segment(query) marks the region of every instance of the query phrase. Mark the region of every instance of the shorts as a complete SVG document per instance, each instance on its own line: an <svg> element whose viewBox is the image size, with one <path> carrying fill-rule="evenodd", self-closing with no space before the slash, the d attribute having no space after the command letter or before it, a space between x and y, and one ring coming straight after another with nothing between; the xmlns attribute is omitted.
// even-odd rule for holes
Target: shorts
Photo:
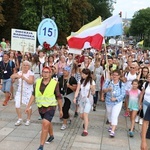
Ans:
<svg viewBox="0 0 150 150"><path fill-rule="evenodd" d="M85 101L81 100L80 100L79 104L80 110L81 115L83 113L89 113L92 107L91 103L89 99L89 97L88 99L87 97Z"/></svg>
<svg viewBox="0 0 150 150"><path fill-rule="evenodd" d="M54 116L55 112L55 110L50 110L46 111L43 115L43 113L40 113L41 118L44 119L49 120L47 121L51 122Z"/></svg>
<svg viewBox="0 0 150 150"><path fill-rule="evenodd" d="M6 92L10 92L11 90L12 81L10 77L9 79L3 79L2 91L5 93Z"/></svg>

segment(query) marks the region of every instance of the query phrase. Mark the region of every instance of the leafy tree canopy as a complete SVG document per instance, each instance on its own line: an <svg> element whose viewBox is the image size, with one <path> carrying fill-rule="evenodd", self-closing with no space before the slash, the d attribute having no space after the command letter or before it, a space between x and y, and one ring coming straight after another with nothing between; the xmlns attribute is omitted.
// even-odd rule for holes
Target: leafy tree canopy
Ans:
<svg viewBox="0 0 150 150"><path fill-rule="evenodd" d="M101 16L103 20L111 16L111 6L112 2L109 1L111 0L23 0L17 1L19 0L0 0L0 21L3 20L4 27L0 27L3 37L7 37L6 36L10 39L11 28L15 28L22 29L37 31L38 26L43 17L55 17L55 21L58 27L59 31L58 43L61 44L65 44L66 42L66 37L69 36L72 31L77 31L82 26L87 23L95 19L99 16ZM2 15L6 16L5 17L6 23L5 23L4 18L1 19ZM4 8L4 12L2 11Z"/></svg>

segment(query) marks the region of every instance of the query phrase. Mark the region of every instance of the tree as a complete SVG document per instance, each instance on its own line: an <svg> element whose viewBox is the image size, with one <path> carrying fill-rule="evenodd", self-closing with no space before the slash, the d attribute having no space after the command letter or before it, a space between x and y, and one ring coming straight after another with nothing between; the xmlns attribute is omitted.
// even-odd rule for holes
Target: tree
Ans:
<svg viewBox="0 0 150 150"><path fill-rule="evenodd" d="M3 11L3 7L2 6L3 0L0 0L0 26L3 26L5 24L6 20L4 18Z"/></svg>
<svg viewBox="0 0 150 150"><path fill-rule="evenodd" d="M5 19L4 26L0 27L1 33L1 38L4 37L5 37L5 38L10 40L11 34L11 28L20 28L21 26L20 16L20 12L22 8L20 4L20 1L16 0L4 0L2 4L3 9L4 9L3 13L5 17Z"/></svg>
<svg viewBox="0 0 150 150"><path fill-rule="evenodd" d="M69 14L70 28L70 32L75 31L77 31L80 27L89 22L88 17L88 16L91 12L92 10L92 6L91 4L86 1L88 0L72 0L72 4L70 8L69 9Z"/></svg>
<svg viewBox="0 0 150 150"><path fill-rule="evenodd" d="M111 5L110 0L19 0L21 1L15 0L0 0L0 17L1 19L2 6L4 10L3 12L6 21L5 25L6 26L0 27L1 32L1 36L10 38L11 30L11 28L23 29L36 31L38 27L39 24L43 18L44 17L48 18L52 18L54 16L56 24L57 24L59 32L58 43L61 44L66 44L66 37L69 36L72 31L76 31L80 28L85 24L95 19L99 16L102 16L103 20L107 18L111 15Z"/></svg>
<svg viewBox="0 0 150 150"><path fill-rule="evenodd" d="M136 36L137 37L139 41L144 39L144 40L144 42L147 38L149 42L148 43L150 43L150 6L149 8L143 9L140 10L135 13L131 22L130 33L130 35ZM144 44L144 45L146 44L147 46L147 44L145 41Z"/></svg>
<svg viewBox="0 0 150 150"><path fill-rule="evenodd" d="M112 4L114 3L109 0L88 0L89 2L92 6L92 12L89 16L89 20L93 20L97 18L99 16L101 16L103 20L104 20L112 15L111 13L112 9Z"/></svg>

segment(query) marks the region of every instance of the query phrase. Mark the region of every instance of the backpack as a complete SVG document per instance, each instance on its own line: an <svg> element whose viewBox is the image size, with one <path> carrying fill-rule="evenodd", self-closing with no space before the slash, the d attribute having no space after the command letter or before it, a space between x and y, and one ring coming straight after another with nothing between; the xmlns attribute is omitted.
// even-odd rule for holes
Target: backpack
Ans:
<svg viewBox="0 0 150 150"><path fill-rule="evenodd" d="M11 72L13 70L12 66L12 62L14 61L10 60L9 61L9 65L11 69Z"/></svg>
<svg viewBox="0 0 150 150"><path fill-rule="evenodd" d="M119 86L121 90L122 85L122 81L119 81ZM104 100L106 96L106 92L105 95L102 91L102 98L104 95ZM109 81L107 86L109 86L109 85L111 82L111 80Z"/></svg>
<svg viewBox="0 0 150 150"><path fill-rule="evenodd" d="M127 72L126 71L125 76L128 77L129 72ZM138 73L135 74L138 75Z"/></svg>
<svg viewBox="0 0 150 150"><path fill-rule="evenodd" d="M119 86L121 90L122 85L122 81L119 81ZM109 81L107 86L109 86L109 85L111 82L111 80Z"/></svg>
<svg viewBox="0 0 150 150"><path fill-rule="evenodd" d="M145 91L148 86L149 82L146 81L145 85L144 89L145 87Z"/></svg>

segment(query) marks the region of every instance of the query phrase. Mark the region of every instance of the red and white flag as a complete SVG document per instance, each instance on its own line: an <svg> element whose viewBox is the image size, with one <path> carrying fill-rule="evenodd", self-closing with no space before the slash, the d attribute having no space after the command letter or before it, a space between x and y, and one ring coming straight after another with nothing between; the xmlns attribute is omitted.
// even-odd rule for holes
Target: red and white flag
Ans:
<svg viewBox="0 0 150 150"><path fill-rule="evenodd" d="M103 42L104 34L105 36L106 25L100 25L93 27L89 28L78 34L74 36L69 39L68 40L68 44L70 48L73 48L80 49L84 48L84 44L87 43L89 43L90 46L98 50L100 50Z"/></svg>

